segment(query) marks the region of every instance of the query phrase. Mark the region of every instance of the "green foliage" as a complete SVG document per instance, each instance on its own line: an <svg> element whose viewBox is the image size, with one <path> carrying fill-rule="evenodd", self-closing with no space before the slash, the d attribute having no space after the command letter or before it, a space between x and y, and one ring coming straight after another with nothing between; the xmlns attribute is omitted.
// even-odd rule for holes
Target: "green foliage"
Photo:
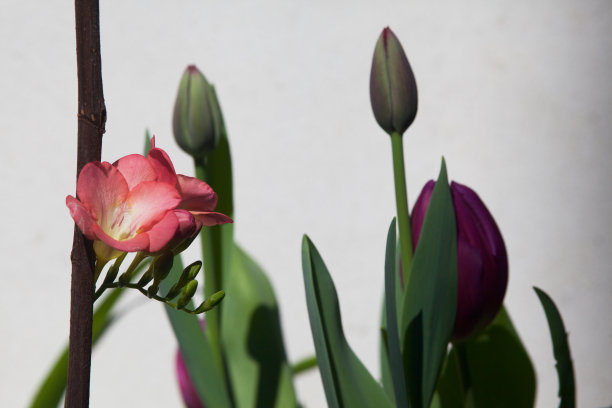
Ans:
<svg viewBox="0 0 612 408"><path fill-rule="evenodd" d="M232 389L235 407L275 407L282 408L296 407L297 403L292 381L291 369L287 361L284 345L277 302L273 289L264 272L243 250L236 246L233 252L233 261L228 276L224 276L224 286L228 294L221 313L221 344Z"/></svg>
<svg viewBox="0 0 612 408"><path fill-rule="evenodd" d="M217 364L213 354L213 350L200 325L199 319L195 316L187 314L166 305L165 309L179 344L188 372L201 400L208 407L230 408L231 406L229 394L223 380L223 371L221 366ZM181 256L176 256L169 277L161 283L161 289L166 292L171 289L170 281L178 281L183 271Z"/></svg>
<svg viewBox="0 0 612 408"><path fill-rule="evenodd" d="M502 308L495 320L485 329L469 340L454 344L447 358L437 389L437 408L453 408L459 406L467 406L477 408L497 407L502 408L524 408L533 407L535 402L536 382L534 369L527 353L505 309Z"/></svg>
<svg viewBox="0 0 612 408"><path fill-rule="evenodd" d="M559 408L572 408L576 406L575 397L575 383L573 365L566 330L560 313L552 299L541 288L533 287L544 309L548 323L553 346L554 355L559 382L559 394L560 399Z"/></svg>
<svg viewBox="0 0 612 408"><path fill-rule="evenodd" d="M304 235L302 250L302 261L307 303L311 327L320 371L329 407L336 408L345 407L349 408L372 407L383 408L392 406L384 391L363 365L348 344L343 332L337 295L334 284L322 259L312 242Z"/></svg>
<svg viewBox="0 0 612 408"><path fill-rule="evenodd" d="M389 228L386 247L385 266L385 286L386 334L387 351L389 366L394 394L394 399L396 407L401 408L408 407L406 384L399 339L398 318L397 311L398 267L398 262L396 254L396 221L394 218Z"/></svg>
<svg viewBox="0 0 612 408"><path fill-rule="evenodd" d="M457 260L455 215L444 161L443 160L439 177L433 192L411 268L410 276L403 300L400 332L406 383L412 407L419 408L429 407L432 398L454 324L457 293Z"/></svg>

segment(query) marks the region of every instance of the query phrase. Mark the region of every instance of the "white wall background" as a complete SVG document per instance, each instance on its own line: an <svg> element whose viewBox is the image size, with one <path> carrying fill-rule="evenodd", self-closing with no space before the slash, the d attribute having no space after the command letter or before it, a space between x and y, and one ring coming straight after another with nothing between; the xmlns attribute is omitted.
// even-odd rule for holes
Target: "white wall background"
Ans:
<svg viewBox="0 0 612 408"><path fill-rule="evenodd" d="M539 380L538 407L555 407L557 386L551 347L544 315L530 286L537 285L548 291L558 304L569 329L581 407L612 405L609 370L612 365L612 326L610 321L612 278L612 192L610 156L612 152L612 3L608 1L472 2L431 5L424 2L392 1L281 2L277 1L101 1L103 75L108 117L103 156L108 162L141 149L145 126L150 128L182 173L192 174L191 160L174 144L171 132L171 111L180 75L187 64L196 63L217 87L229 129L234 159L237 238L269 273L278 294L289 357L294 360L313 352L300 268L300 236L306 231L318 246L332 272L339 294L346 332L352 346L372 372L378 375L378 330L385 234L394 210L390 144L370 113L368 82L373 46L381 29L389 24L403 43L417 78L420 102L418 117L405 137L409 199L412 204L424 182L437 174L441 154L446 156L451 177L476 189L496 218L505 237L512 268L506 303L536 366ZM71 2L2 0L0 15L0 118L1 150L0 251L2 285L0 345L0 407L24 407L68 336L70 252L73 225L63 200L75 190L76 74L73 6ZM91 406L180 406L173 370L175 342L161 307L132 293L120 307L126 314L95 350L93 361ZM318 375L314 372L297 380L298 393L307 408L326 406ZM188 253L188 261L199 257L196 248Z"/></svg>

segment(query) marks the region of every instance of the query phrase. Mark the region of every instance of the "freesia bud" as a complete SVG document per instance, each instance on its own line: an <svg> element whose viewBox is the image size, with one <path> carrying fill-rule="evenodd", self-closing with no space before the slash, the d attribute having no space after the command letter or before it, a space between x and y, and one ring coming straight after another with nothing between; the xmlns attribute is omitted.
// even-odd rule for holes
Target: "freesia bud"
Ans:
<svg viewBox="0 0 612 408"><path fill-rule="evenodd" d="M215 121L216 98L209 83L204 76L194 65L190 65L186 69L181 80L175 103L173 117L173 131L176 142L185 152L194 157L203 157L217 146L220 139L220 124Z"/></svg>
<svg viewBox="0 0 612 408"><path fill-rule="evenodd" d="M450 187L455 211L457 228L457 262L458 286L457 307L452 340L463 340L485 327L494 319L501 307L507 286L508 274L507 254L502 236L493 218L477 194L469 188L453 181ZM416 202L411 217L413 242L416 247L435 183L432 179L426 184Z"/></svg>
<svg viewBox="0 0 612 408"><path fill-rule="evenodd" d="M178 382L182 397L186 408L204 408L203 404L200 400L194 385L190 377L185 363L179 349L177 349L175 364ZM201 320L201 325L203 332L205 329L205 324L204 320Z"/></svg>
<svg viewBox="0 0 612 408"><path fill-rule="evenodd" d="M387 27L382 32L376 44L372 64L370 79L370 99L375 118L380 126L389 134L396 132L403 134L413 121L416 115L418 102L416 83L411 67L399 41L393 32Z"/></svg>

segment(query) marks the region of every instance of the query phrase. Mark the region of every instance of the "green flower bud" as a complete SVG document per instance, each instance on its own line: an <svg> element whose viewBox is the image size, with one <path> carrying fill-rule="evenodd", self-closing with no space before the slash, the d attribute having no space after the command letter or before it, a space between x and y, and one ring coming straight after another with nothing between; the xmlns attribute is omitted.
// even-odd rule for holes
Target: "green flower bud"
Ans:
<svg viewBox="0 0 612 408"><path fill-rule="evenodd" d="M166 296L167 299L172 299L177 296L186 284L190 281L195 279L202 266L202 261L196 261L184 269L179 279L175 285L169 291Z"/></svg>
<svg viewBox="0 0 612 408"><path fill-rule="evenodd" d="M195 314L199 314L207 311L211 309L217 305L223 300L225 296L225 292L222 290L213 294L200 305L194 312Z"/></svg>
<svg viewBox="0 0 612 408"><path fill-rule="evenodd" d="M387 27L382 32L376 44L372 64L370 79L370 99L375 118L380 126L389 134L396 132L403 134L413 121L416 115L418 102L416 82L411 67L399 41L393 32Z"/></svg>
<svg viewBox="0 0 612 408"><path fill-rule="evenodd" d="M197 280L191 280L185 287L182 291L179 299L177 303L177 309L182 309L186 306L194 295L197 288L198 284Z"/></svg>
<svg viewBox="0 0 612 408"><path fill-rule="evenodd" d="M175 103L173 117L173 131L176 142L184 151L194 157L203 157L217 146L221 135L219 124L215 117L215 110L218 105L211 86L204 76L193 64L186 68L180 83Z"/></svg>

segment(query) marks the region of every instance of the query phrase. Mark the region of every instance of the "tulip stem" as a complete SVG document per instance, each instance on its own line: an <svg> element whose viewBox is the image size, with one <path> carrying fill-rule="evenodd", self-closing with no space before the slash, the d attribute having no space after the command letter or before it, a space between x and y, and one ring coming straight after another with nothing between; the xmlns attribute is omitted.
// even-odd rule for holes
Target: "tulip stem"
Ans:
<svg viewBox="0 0 612 408"><path fill-rule="evenodd" d="M396 204L400 243L400 251L402 264L404 288L407 285L412 257L412 245L410 219L409 215L403 151L403 142L402 135L394 131L391 135L394 177Z"/></svg>
<svg viewBox="0 0 612 408"><path fill-rule="evenodd" d="M202 247L204 274L204 294L206 298L221 290L222 283L221 253L219 231L211 228L203 228L200 234ZM206 334L217 359L216 363L222 368L220 338L220 314L219 309L215 309L206 314ZM205 158L195 158L194 161L196 178L206 182L209 175L206 166Z"/></svg>

